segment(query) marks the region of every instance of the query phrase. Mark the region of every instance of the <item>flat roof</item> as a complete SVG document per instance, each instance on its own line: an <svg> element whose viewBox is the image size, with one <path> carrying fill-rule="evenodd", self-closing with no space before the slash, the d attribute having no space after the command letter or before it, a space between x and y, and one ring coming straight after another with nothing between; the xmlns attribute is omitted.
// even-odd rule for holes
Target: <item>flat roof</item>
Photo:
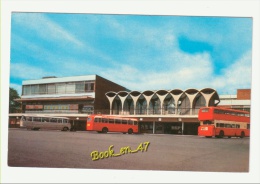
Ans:
<svg viewBox="0 0 260 184"><path fill-rule="evenodd" d="M70 82L87 81L96 80L96 75L87 75L83 76L79 76L65 77L61 77L45 78L33 80L26 80L22 82L22 85L25 85L40 84L55 83Z"/></svg>

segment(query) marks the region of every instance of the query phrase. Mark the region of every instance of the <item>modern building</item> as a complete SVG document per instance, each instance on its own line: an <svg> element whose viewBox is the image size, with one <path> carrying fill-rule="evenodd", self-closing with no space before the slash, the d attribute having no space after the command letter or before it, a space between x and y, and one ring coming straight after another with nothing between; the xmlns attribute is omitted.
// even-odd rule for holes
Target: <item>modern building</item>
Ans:
<svg viewBox="0 0 260 184"><path fill-rule="evenodd" d="M54 114L60 116L65 116L69 117L76 122L78 129L84 129L86 118L88 114L97 113L109 113L109 103L105 95L106 92L113 90L118 91L127 90L126 88L106 79L101 77L97 75L87 75L83 76L64 77L58 78L53 76L35 80L29 80L23 81L22 86L22 94L20 99L16 100L21 103L22 113L31 114L31 113L48 114Z"/></svg>
<svg viewBox="0 0 260 184"><path fill-rule="evenodd" d="M184 91L179 89L167 90L161 90L153 91L149 90L141 92L135 91L129 91L131 92L123 91L117 92L113 91L107 92L106 95L110 103L110 114L117 115L122 115L130 117L135 117L139 119L141 127L140 128L141 132L171 134L197 134L197 129L199 125L198 116L198 111L201 107L210 106L217 106L220 101L218 94L214 89L208 88L199 90L195 89L188 89Z"/></svg>
<svg viewBox="0 0 260 184"><path fill-rule="evenodd" d="M218 106L222 107L235 109L249 111L250 113L251 101L251 89L237 89L237 94L235 95L220 95L220 102Z"/></svg>
<svg viewBox="0 0 260 184"><path fill-rule="evenodd" d="M238 89L236 95L219 95L217 91L211 88L180 90L182 89L160 90L130 91L124 87L97 75L65 77L60 78L56 77L46 77L36 80L27 80L22 82L22 97L16 101L21 102L22 114L11 114L9 116L9 127L18 126L20 116L23 114L50 114L56 116L60 116L69 117L73 125L76 130L86 130L86 120L89 114L97 113L114 115L137 118L139 120L140 130L143 133L179 134L196 135L199 124L198 117L198 111L201 107L208 106L220 106L224 108L232 108L250 111L250 89Z"/></svg>

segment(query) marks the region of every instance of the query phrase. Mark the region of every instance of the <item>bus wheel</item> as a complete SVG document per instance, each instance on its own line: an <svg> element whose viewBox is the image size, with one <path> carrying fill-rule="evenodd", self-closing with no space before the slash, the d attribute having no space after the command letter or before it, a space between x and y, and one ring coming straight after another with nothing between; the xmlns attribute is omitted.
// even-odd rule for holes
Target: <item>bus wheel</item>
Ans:
<svg viewBox="0 0 260 184"><path fill-rule="evenodd" d="M102 133L107 133L108 131L108 130L105 126L102 130Z"/></svg>
<svg viewBox="0 0 260 184"><path fill-rule="evenodd" d="M130 128L128 131L128 134L132 134L133 132L132 128L131 130Z"/></svg>
<svg viewBox="0 0 260 184"><path fill-rule="evenodd" d="M222 129L219 134L219 137L222 138L224 137L224 131Z"/></svg>
<svg viewBox="0 0 260 184"><path fill-rule="evenodd" d="M228 136L228 138L231 138L231 136Z"/></svg>
<svg viewBox="0 0 260 184"><path fill-rule="evenodd" d="M68 131L68 127L65 127L61 130L64 131Z"/></svg>
<svg viewBox="0 0 260 184"><path fill-rule="evenodd" d="M240 138L244 138L245 137L245 133L243 132L241 132L241 134Z"/></svg>

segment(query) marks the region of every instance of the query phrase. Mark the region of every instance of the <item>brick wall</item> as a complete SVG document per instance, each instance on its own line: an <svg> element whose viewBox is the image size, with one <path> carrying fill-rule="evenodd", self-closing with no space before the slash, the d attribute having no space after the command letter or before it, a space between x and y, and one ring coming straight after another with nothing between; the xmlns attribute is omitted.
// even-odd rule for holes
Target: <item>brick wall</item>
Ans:
<svg viewBox="0 0 260 184"><path fill-rule="evenodd" d="M251 98L251 89L237 89L237 99L240 100L250 100Z"/></svg>
<svg viewBox="0 0 260 184"><path fill-rule="evenodd" d="M118 92L121 91L125 91L126 89L126 88L115 83L99 76L97 74L96 78L95 89L95 100L94 105L95 111L99 110L104 114L109 114L110 106L110 105L109 101L105 95L105 93L109 92L110 91Z"/></svg>

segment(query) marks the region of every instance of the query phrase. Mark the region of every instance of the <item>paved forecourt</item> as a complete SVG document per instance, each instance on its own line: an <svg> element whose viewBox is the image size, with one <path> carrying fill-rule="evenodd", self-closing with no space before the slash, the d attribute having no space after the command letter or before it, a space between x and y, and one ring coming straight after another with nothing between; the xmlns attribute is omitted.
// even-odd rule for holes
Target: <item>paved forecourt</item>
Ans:
<svg viewBox="0 0 260 184"><path fill-rule="evenodd" d="M8 150L8 165L18 167L40 167L63 168L77 168L100 169L146 170L191 171L234 172L248 172L249 168L249 144L250 138L233 138L229 139L207 138L196 136L175 135L165 134L130 134L113 133L101 134L94 132L73 132L51 131L44 130L36 131L21 129L9 129Z"/></svg>

